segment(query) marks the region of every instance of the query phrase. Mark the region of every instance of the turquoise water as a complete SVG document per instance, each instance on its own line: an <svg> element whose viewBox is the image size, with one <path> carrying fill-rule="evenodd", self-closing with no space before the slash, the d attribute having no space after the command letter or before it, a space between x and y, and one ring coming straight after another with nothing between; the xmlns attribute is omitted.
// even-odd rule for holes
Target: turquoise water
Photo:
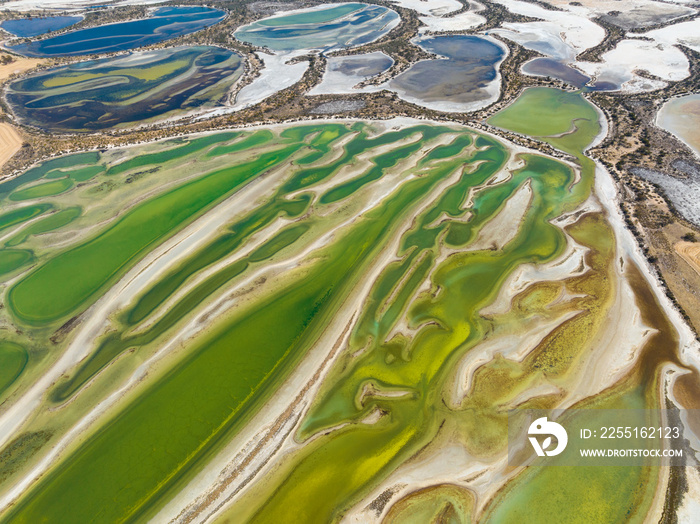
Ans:
<svg viewBox="0 0 700 524"><path fill-rule="evenodd" d="M123 51L153 44L197 31L220 22L226 16L222 10L205 7L163 7L156 10L151 17L95 27L69 32L54 37L9 47L12 51L25 56L40 57L85 55Z"/></svg>
<svg viewBox="0 0 700 524"><path fill-rule="evenodd" d="M319 49L325 52L337 49L361 45L374 41L390 31L394 22L399 21L399 15L394 11L382 6L357 3L349 3L325 9L311 9L286 16L277 16L261 20L240 28L234 35L238 39L260 47L266 47L275 51L290 51L304 49Z"/></svg>
<svg viewBox="0 0 700 524"><path fill-rule="evenodd" d="M366 4L354 3L349 3L326 9L308 10L299 13L282 16L276 16L259 21L260 25L269 26L281 26L295 24L325 23L342 17L366 7Z"/></svg>

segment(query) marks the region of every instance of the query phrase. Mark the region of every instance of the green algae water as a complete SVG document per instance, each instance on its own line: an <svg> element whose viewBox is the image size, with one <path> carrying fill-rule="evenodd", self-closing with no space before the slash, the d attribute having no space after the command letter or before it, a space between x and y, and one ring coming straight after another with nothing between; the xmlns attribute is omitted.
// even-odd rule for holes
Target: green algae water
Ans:
<svg viewBox="0 0 700 524"><path fill-rule="evenodd" d="M345 361L304 422L299 436L303 441L315 435L314 443L301 451L295 461L274 477L274 488L259 500L259 510L248 515L252 522L269 522L281 519L289 505L297 506L302 522L335 521L366 486L380 479L394 467L433 439L445 416L440 404L440 394L455 358L474 345L483 335L485 327L476 314L479 308L493 298L500 284L515 267L526 261L543 261L555 257L564 246L563 237L546 220L557 215L567 201L566 189L574 175L571 170L555 161L537 157L528 157L528 163L508 183L479 193L473 207L480 213L470 226L476 230L501 207L505 196L511 194L527 180L537 181L537 197L522 229L527 232L502 252L474 251L453 256L432 271L433 289L441 289L437 299L427 292L412 303L407 311L409 326L424 326L411 341L387 337L400 318L407 298L413 296L423 279L430 274L431 264L411 264L425 248L428 258L435 257L452 222L447 220L441 224L442 231L433 231L431 217L445 209L429 206L412 235L417 244L404 244L408 265L416 278L406 278L393 267L377 285L371 302L352 337L351 353L367 347L350 365ZM374 425L366 425L359 422L376 408L390 414ZM231 511L243 514L256 506L256 494L234 506ZM357 403L358 395L370 381L376 393ZM349 421L354 423L324 438L320 432ZM483 173L471 183L482 184L489 173ZM395 296L388 308L379 307ZM350 482L347 476L349 470L354 472ZM425 238L429 233L432 239L429 244ZM389 392L403 392L400 397ZM396 294L396 286L404 287ZM448 204L448 197L439 201Z"/></svg>
<svg viewBox="0 0 700 524"><path fill-rule="evenodd" d="M573 523L588 522L643 522L654 495L658 478L654 468L644 467L546 467L528 468L502 490L487 508L483 521L496 524L527 521L535 523L556 521ZM555 147L576 157L581 165L585 185L591 186L595 165L583 153L599 132L597 111L580 93L548 88L527 89L517 101L488 120L491 124L534 137L549 143ZM578 407L628 409L657 408L659 400L655 393L657 386L653 383L638 384L631 391L625 384L610 391L600 399L591 400ZM600 232L591 231L587 234L589 241L599 245L601 240L612 235L599 227ZM612 252L605 259L611 259Z"/></svg>
<svg viewBox="0 0 700 524"><path fill-rule="evenodd" d="M473 142L472 132L424 125L379 134L361 125L325 125L294 128L276 138L270 135L250 143L263 148L258 157L230 168L218 169L139 205L91 240L56 255L15 285L10 293L15 314L24 319L46 322L76 309L88 294L103 288L98 278L85 291L71 290L65 301L38 303L33 291L51 280L67 278L69 263L82 272L92 271L94 255L107 267L119 267L120 259L110 246L146 245L158 231L159 215L172 226L171 212L184 206L177 199L198 198L184 207L191 214L211 199L204 190L208 185L221 196L221 189L281 165L288 165L293 152L301 159L276 192L260 206L232 223L229 232L215 241L219 247L207 246L162 280L168 285L152 287L125 317L125 329L153 315L155 308L193 276L236 250L245 240L280 217L306 217L302 223L285 228L245 256L234 273L223 267L220 274L234 280L240 274L313 239L328 224L345 222L346 209L361 209L373 192L372 186L396 170L401 162L419 163L418 146L456 135L459 140L445 151L437 147L423 164L420 176L402 180L398 187L335 233L333 242L314 253L307 271L291 277L279 291L255 301L253 307L241 311L188 349L188 356L117 416L50 474L12 515L17 522L69 518L76 522L144 519L166 500L227 441L322 332L323 328L403 219L406 210L418 207L431 189L468 162L487 162L469 184L482 182L503 164L505 152L498 142L488 139L488 152L464 155L460 152ZM151 326L157 332L112 339L109 351L95 353L103 360L90 360L71 382L59 385L57 400L73 395L112 358L128 347L160 337L180 319L166 318ZM314 193L314 185L329 180L355 155L369 154L369 168L354 175L354 183L336 186L343 189L325 204L322 192ZM185 295L183 305L174 309L182 319L206 297ZM210 148L195 153L219 161L236 148L215 155L218 141L209 137ZM152 227L125 227L123 223L140 212ZM354 134L338 159L333 143L350 133ZM218 278L216 287L203 280L199 287L215 294L228 283ZM317 201L316 205L326 218L321 222L308 212L310 197ZM412 146L395 146L403 140L423 138ZM310 192L290 200L289 195L301 189ZM131 170L149 164L132 160ZM240 148L240 153L250 159L247 148ZM227 135L221 141L238 139Z"/></svg>
<svg viewBox="0 0 700 524"><path fill-rule="evenodd" d="M511 105L489 118L488 122L492 125L541 139L568 153L580 156L600 130L597 111L583 96L580 92L565 91L553 88L538 87L526 89L521 96Z"/></svg>
<svg viewBox="0 0 700 524"><path fill-rule="evenodd" d="M23 347L15 343L3 340L0 344L0 395L4 394L9 387L14 383L24 370L28 360L28 353Z"/></svg>
<svg viewBox="0 0 700 524"><path fill-rule="evenodd" d="M494 362L482 368L464 402L453 407L445 401L454 362L498 324L477 315L480 308L492 301L508 275L522 263L552 261L565 247L562 231L550 225L552 219L574 208L590 196L594 165L582 153L599 131L596 110L580 95L551 89L527 90L519 101L492 118L490 123L539 138L575 156L581 164L581 180L575 184L572 170L555 160L533 155L523 155L526 164L505 183L480 191L470 206L471 220L457 220L463 213L464 187L453 186L402 239L402 260L389 266L374 286L362 317L353 331L350 346L329 377L297 434L298 441L308 443L265 480L235 502L219 522L281 522L292 507L300 522L337 522L367 491L407 459L430 447L440 431L455 434L475 457L483 458L506 445L505 412L498 407L543 373L562 378L571 372L606 315L612 299L609 286L614 248L613 234L599 215L589 215L567 229L571 236L590 250L587 260L593 271L586 279L571 280L570 286L588 298L585 308L588 313L567 324L549 341L521 363ZM615 521L634 509L647 507L654 490L653 475L646 469L595 468L567 477L556 467L519 477L496 510L488 513L488 522L521 522L541 515L543 523L566 512L570 522ZM534 195L515 237L500 250L469 251L468 245L483 222L493 216L527 179ZM618 489L614 505L595 497L580 496L589 489L601 490ZM427 262L445 247L464 247L436 267ZM409 338L396 331L398 318L417 331ZM430 278L430 290L415 294L424 278ZM373 411L382 414L377 423L362 423ZM557 115L545 123L539 117L549 110ZM438 496L420 508L429 513ZM555 484L554 501L545 497ZM627 405L621 399L612 404L619 407Z"/></svg>
<svg viewBox="0 0 700 524"><path fill-rule="evenodd" d="M248 208L232 210L211 238L159 272L106 321L108 328L92 345L89 353L50 388L44 408L76 421L171 340L180 348L140 390L68 452L3 517L4 522L140 522L150 519L216 457L266 403L363 285L370 290L359 302L349 336L292 436L297 445L258 482L252 484L217 517L219 522L329 522L336 522L413 458L426 459L446 444L461 446L475 461L496 461L507 445L507 410L527 389L548 380L563 388L588 352L613 304L615 238L601 213L585 213L560 226L555 220L579 207L592 193L594 165L583 153L599 131L596 109L579 94L540 88L526 90L518 101L490 119L492 125L531 135L575 157L578 166L533 153L513 153L498 140L463 127L431 124L389 126L360 123L311 124L213 134L113 152L38 171L11 189L17 193L62 178L50 170L85 173L86 186L39 198L30 211L9 210L0 219L16 230L8 241L38 261L9 284L7 306L16 319L39 336L85 310L158 245L217 209L225 199L259 180L266 183ZM655 485L650 469L597 468L569 478L551 468L517 475L486 508L486 522L518 522L576 507L570 522L614 521L632 507L647 508ZM521 360L499 355L479 366L463 396L455 397L455 369L486 337L517 331L525 322L576 311ZM455 485L431 486L393 502L386 522L442 516L456 522L470 522L474 496ZM519 268L557 261L572 240L584 249L586 272L533 284L517 292L507 312L484 314ZM615 407L653 405L655 399L640 385L614 391L604 400ZM87 224L100 225L63 248L47 251L45 239ZM134 204L111 220L92 210L96 196ZM612 506L595 497L573 500L585 488L602 489L618 489ZM534 407L555 406L558 398L553 392L527 402ZM557 486L554 502L534 495L553 483ZM494 221L508 215L494 236L481 238ZM81 287L70 283L75 274L85 275ZM206 330L188 331L204 318ZM508 210L519 201L519 214ZM548 110L556 117L541 121Z"/></svg>

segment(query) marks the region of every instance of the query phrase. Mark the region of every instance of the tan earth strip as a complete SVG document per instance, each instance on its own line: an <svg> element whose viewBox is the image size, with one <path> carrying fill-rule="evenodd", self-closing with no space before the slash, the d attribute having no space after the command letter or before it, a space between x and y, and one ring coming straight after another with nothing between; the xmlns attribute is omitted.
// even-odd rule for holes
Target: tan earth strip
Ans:
<svg viewBox="0 0 700 524"><path fill-rule="evenodd" d="M688 242L682 241L684 242L678 242L674 247L675 251L700 275L700 243Z"/></svg>
<svg viewBox="0 0 700 524"><path fill-rule="evenodd" d="M3 81L15 73L21 73L35 67L45 61L41 59L27 58L15 58L15 60L6 64L0 64L0 81Z"/></svg>
<svg viewBox="0 0 700 524"><path fill-rule="evenodd" d="M9 124L0 122L0 168L21 148L22 142L22 138L14 127Z"/></svg>

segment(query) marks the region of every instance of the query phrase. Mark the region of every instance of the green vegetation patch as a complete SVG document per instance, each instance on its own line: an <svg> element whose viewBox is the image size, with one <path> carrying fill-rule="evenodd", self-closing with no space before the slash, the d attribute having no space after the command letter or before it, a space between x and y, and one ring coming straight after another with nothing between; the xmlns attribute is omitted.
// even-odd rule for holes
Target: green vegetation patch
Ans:
<svg viewBox="0 0 700 524"><path fill-rule="evenodd" d="M5 242L5 246L10 247L16 246L27 240L30 236L37 235L58 229L67 225L80 216L81 212L81 207L72 207L57 212L42 219L32 224Z"/></svg>
<svg viewBox="0 0 700 524"><path fill-rule="evenodd" d="M0 276L14 271L25 265L34 259L32 252L27 250L7 249L2 249L0 252Z"/></svg>
<svg viewBox="0 0 700 524"><path fill-rule="evenodd" d="M18 201L41 198L42 197L58 195L68 190L73 186L73 182L68 178L64 178L35 185L28 188L19 190L14 192L10 195L9 200Z"/></svg>
<svg viewBox="0 0 700 524"><path fill-rule="evenodd" d="M100 157L100 153L96 151L92 151L64 156L46 161L35 167L28 170L21 175L10 180L0 183L0 198L16 189L16 188L29 182L35 181L43 177L50 171L57 169L65 169L81 165L98 163Z"/></svg>
<svg viewBox="0 0 700 524"><path fill-rule="evenodd" d="M22 207L0 215L0 231L9 227L20 224L44 213L52 208L51 204L46 203L42 204L39 204Z"/></svg>
<svg viewBox="0 0 700 524"><path fill-rule="evenodd" d="M0 341L0 395L4 394L6 390L10 387L23 371L28 361L28 354L24 347L9 341Z"/></svg>

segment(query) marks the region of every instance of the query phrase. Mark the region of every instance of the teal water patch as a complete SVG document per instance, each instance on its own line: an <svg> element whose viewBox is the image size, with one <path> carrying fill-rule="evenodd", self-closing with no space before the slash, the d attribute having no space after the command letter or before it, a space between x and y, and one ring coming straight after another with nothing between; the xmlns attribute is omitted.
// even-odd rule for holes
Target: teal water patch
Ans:
<svg viewBox="0 0 700 524"><path fill-rule="evenodd" d="M310 9L287 16L278 16L254 22L239 29L233 35L240 40L276 51L288 51L304 49L319 49L325 52L335 49L339 49L361 45L374 41L390 31L393 25L398 22L399 16L396 12L383 6L352 3L323 9Z"/></svg>
<svg viewBox="0 0 700 524"><path fill-rule="evenodd" d="M12 192L18 187L29 182L37 180L43 177L50 171L57 169L65 169L81 165L97 163L100 157L99 152L91 151L92 152L79 153L56 158L46 161L39 165L28 170L23 174L8 181L0 183L0 199L5 195Z"/></svg>

